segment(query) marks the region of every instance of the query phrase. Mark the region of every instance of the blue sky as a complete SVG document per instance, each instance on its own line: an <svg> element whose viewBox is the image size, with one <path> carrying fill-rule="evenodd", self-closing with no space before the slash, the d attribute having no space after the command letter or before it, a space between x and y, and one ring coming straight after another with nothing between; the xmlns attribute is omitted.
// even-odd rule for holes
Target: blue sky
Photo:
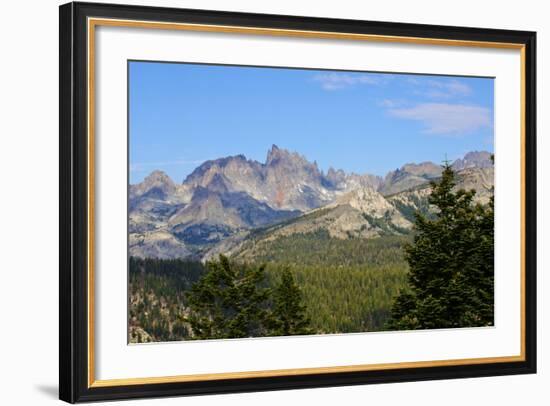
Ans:
<svg viewBox="0 0 550 406"><path fill-rule="evenodd" d="M195 168L206 160L240 154L263 163L272 144L304 155L325 171L332 167L352 172L382 175L406 163L426 161L442 162L444 158L455 159L472 150L487 150L493 152L493 123L494 79L400 74L182 64L174 63L129 62L130 183L138 183L154 169L164 170L175 182L180 182Z"/></svg>

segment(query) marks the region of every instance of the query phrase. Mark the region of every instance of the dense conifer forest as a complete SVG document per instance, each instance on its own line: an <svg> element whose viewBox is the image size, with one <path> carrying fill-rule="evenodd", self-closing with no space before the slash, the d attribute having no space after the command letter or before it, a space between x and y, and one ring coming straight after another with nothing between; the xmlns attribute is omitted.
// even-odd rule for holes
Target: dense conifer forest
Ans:
<svg viewBox="0 0 550 406"><path fill-rule="evenodd" d="M258 285L275 291L286 274L290 274L300 293L304 315L308 322L307 333L343 333L382 330L389 316L393 299L406 284L407 265L403 257L402 246L410 239L400 236L384 237L368 240L361 239L339 240L331 238L323 232L290 236L275 240L270 254L258 258L252 263L235 262L234 266L242 268L265 265L262 278L258 281ZM199 262L172 260L130 258L130 341L138 342L138 331L142 341L170 341L190 338L189 307L191 288L208 269ZM272 306L267 300L265 307Z"/></svg>

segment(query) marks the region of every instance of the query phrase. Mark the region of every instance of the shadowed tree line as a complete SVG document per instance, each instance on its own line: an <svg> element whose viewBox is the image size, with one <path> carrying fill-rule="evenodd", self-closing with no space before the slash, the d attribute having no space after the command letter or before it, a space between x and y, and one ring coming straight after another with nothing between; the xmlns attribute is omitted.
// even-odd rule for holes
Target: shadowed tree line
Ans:
<svg viewBox="0 0 550 406"><path fill-rule="evenodd" d="M266 280L265 265L236 264L223 255L217 259L204 264L189 261L130 258L130 342L169 341L187 339L214 339L313 334L300 289L296 284L292 273L284 268L277 279Z"/></svg>
<svg viewBox="0 0 550 406"><path fill-rule="evenodd" d="M226 256L220 256L218 261L207 262L208 272L189 290L189 315L187 319L193 331L193 339L230 338L310 334L309 320L305 315L305 307L302 302L302 294L289 270L284 268L279 281L272 287L266 284L265 265L233 264Z"/></svg>
<svg viewBox="0 0 550 406"><path fill-rule="evenodd" d="M395 301L387 328L393 330L493 326L494 314L494 196L487 205L473 203L475 191L460 190L453 192L455 185L455 174L450 166L446 164L440 181L432 184L432 192L429 198L429 203L437 208L436 215L432 218L428 218L420 212L415 213L414 238L412 243L405 246L405 258L409 264L408 287L402 291Z"/></svg>

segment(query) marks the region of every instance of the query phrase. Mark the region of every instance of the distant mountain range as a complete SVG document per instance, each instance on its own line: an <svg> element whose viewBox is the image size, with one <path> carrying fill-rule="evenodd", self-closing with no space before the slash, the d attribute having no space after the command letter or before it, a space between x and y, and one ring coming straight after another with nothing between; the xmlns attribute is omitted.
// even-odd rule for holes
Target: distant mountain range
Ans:
<svg viewBox="0 0 550 406"><path fill-rule="evenodd" d="M442 167L432 162L409 163L387 174L384 178L374 175L349 173L331 168L325 173L304 157L273 145L268 152L265 163L249 160L243 154L203 162L181 184L177 184L162 171L154 171L139 184L130 185L129 198L129 255L141 257L172 258L185 257L204 259L220 253L236 253L251 244L245 244L252 239L271 239L288 234L327 231L332 238L370 238L386 233L402 234L411 229L414 210L428 210L429 181L439 178ZM489 152L471 152L452 164L458 175L458 187L476 190L478 201L487 202L493 188L493 166Z"/></svg>

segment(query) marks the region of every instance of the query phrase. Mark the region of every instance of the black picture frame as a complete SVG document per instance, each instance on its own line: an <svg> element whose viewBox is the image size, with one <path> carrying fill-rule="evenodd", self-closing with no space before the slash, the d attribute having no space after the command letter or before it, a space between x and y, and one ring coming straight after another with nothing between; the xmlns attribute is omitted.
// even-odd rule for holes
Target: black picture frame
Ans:
<svg viewBox="0 0 550 406"><path fill-rule="evenodd" d="M428 380L536 373L536 76L536 36L534 32L365 21L166 8L86 3L75 2L60 6L60 33L59 37L60 63L60 103L59 107L60 147L59 175L60 189L59 315L60 319L59 334L59 398L68 402L77 402L135 398L258 391ZM524 174L524 226L525 232L523 265L525 269L524 294L525 316L524 320L525 356L522 361L463 365L437 366L351 372L342 372L184 382L156 383L96 387L90 386L88 376L88 298L89 289L87 276L88 256L88 225L87 128L88 122L87 95L87 20L90 17L264 28L436 39L520 44L524 51L524 134L525 161Z"/></svg>

